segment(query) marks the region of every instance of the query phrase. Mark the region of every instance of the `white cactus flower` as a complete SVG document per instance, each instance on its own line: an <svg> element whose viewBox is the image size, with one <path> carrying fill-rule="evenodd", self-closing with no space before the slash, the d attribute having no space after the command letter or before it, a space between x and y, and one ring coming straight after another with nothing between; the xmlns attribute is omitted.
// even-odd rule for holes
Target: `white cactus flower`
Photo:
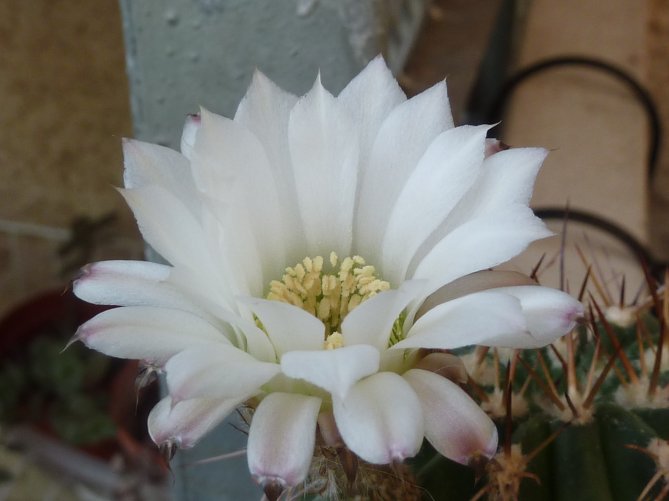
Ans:
<svg viewBox="0 0 669 501"><path fill-rule="evenodd" d="M425 349L446 350L471 345L526 348L546 345L571 330L583 307L565 293L522 282L498 280L487 270L512 258L533 241L551 234L528 207L535 176L547 152L541 148L497 150L486 156L488 126L453 126L444 82L407 100L381 58L375 59L335 98L319 82L301 99L283 91L258 72L232 120L204 111L187 121L180 152L133 140L125 140L125 197L147 242L170 264L124 261L94 263L86 268L74 286L77 296L89 302L122 306L99 315L82 326L76 337L92 348L112 356L139 359L165 372L169 395L155 407L149 419L150 434L159 445L190 447L243 402L255 408L247 444L250 473L264 486L293 487L306 479L318 432L327 445L342 444L365 461L382 465L415 456L425 436L441 454L461 463L496 453L497 435L493 423L460 386L435 369L453 362L445 352L427 354Z"/></svg>

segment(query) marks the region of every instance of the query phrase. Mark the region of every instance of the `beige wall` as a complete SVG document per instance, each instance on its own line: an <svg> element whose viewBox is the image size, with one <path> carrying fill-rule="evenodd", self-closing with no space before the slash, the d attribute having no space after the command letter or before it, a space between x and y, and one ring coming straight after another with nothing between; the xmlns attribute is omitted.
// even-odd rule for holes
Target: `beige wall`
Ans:
<svg viewBox="0 0 669 501"><path fill-rule="evenodd" d="M649 192L649 214L650 224L649 237L652 248L656 255L665 261L669 263L669 93L667 89L669 82L669 0L649 0L649 14L647 29L647 45L649 61L648 70L648 80L649 90L653 93L663 125L663 134L660 155L655 178Z"/></svg>
<svg viewBox="0 0 669 501"><path fill-rule="evenodd" d="M122 169L120 138L131 134L121 23L117 0L3 0L0 4L0 310L48 285L64 284L58 273L62 263L56 254L58 246L69 238L68 227L76 216L97 217L109 211L120 211L121 229L105 250L106 255L123 255L138 248L129 217L113 187L120 184Z"/></svg>

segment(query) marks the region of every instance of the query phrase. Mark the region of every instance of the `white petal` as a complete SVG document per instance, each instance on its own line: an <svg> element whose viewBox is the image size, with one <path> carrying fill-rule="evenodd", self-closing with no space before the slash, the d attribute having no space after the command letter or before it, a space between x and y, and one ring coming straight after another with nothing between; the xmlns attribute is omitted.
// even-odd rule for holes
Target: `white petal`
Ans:
<svg viewBox="0 0 669 501"><path fill-rule="evenodd" d="M270 160L277 192L281 195L281 216L285 223L286 239L289 247L292 243L292 250L289 254L289 263L296 262L304 257L305 242L304 238L288 144L288 124L290 112L299 98L282 90L257 70L253 76L251 84L245 96L239 105L234 120L246 126L262 142L267 158Z"/></svg>
<svg viewBox="0 0 669 501"><path fill-rule="evenodd" d="M259 140L240 123L201 109L201 124L193 147L191 165L195 181L199 190L214 198L227 199L241 189L251 189L250 182L261 173L269 174L268 160L263 147Z"/></svg>
<svg viewBox="0 0 669 501"><path fill-rule="evenodd" d="M123 143L124 165L124 184L126 188L130 189L156 185L170 192L180 200L192 213L197 214L200 205L197 192L191 174L189 163L185 157L172 149L162 146L131 139L124 139Z"/></svg>
<svg viewBox="0 0 669 501"><path fill-rule="evenodd" d="M306 478L314 451L316 426L321 400L316 397L284 393L272 393L262 400L255 412L252 421L248 441L247 456L249 469L255 480L262 485L272 482L278 482L284 486L295 486Z"/></svg>
<svg viewBox="0 0 669 501"><path fill-rule="evenodd" d="M276 361L276 354L266 334L259 329L254 323L241 317L228 308L224 297L217 295L216 291L205 288L193 291L194 286L207 286L208 282L195 281L187 284L185 278L192 282L194 278L191 274L179 273L177 269L155 263L128 261L107 261L92 264L85 267L82 275L74 284L75 293L84 300L97 304L107 304L125 306L152 306L161 308L182 310L195 315L215 326L230 340L235 340L237 346L246 346L249 352L260 361ZM240 336L244 336L245 341L239 341Z"/></svg>
<svg viewBox="0 0 669 501"><path fill-rule="evenodd" d="M394 372L400 374L413 367L420 350L397 350L387 349L381 353L380 367L379 372Z"/></svg>
<svg viewBox="0 0 669 501"><path fill-rule="evenodd" d="M352 233L353 212L358 173L358 140L355 134L355 126L334 97L325 90L318 79L310 92L299 101L292 110L289 123L289 143L298 201L307 243L306 255L317 256L334 251L341 255L349 255Z"/></svg>
<svg viewBox="0 0 669 501"><path fill-rule="evenodd" d="M443 131L453 126L445 83L443 82L404 102L392 110L382 124L372 147L369 163L361 166L361 174L354 231L354 240L356 244L356 252L369 261L379 262L379 245L385 232L387 218L401 190L430 143Z"/></svg>
<svg viewBox="0 0 669 501"><path fill-rule="evenodd" d="M541 166L547 155L547 150L540 148L512 148L498 153L486 159L483 165L480 178L474 187L457 210L459 218L461 222L479 215L491 212L512 204L520 204L527 205L530 201L535 180Z"/></svg>
<svg viewBox="0 0 669 501"><path fill-rule="evenodd" d="M246 351L258 360L268 362L278 362L278 356L271 342L265 332L264 332L250 321L245 321L243 325L240 324L241 329L246 341Z"/></svg>
<svg viewBox="0 0 669 501"><path fill-rule="evenodd" d="M286 376L305 380L324 389L340 398L344 398L353 384L364 377L377 372L380 358L379 351L374 347L367 345L353 345L331 350L309 351L294 351L284 354L281 360L281 370Z"/></svg>
<svg viewBox="0 0 669 501"><path fill-rule="evenodd" d="M255 298L240 298L241 302L248 304L250 309L256 314L266 331L279 357L284 353L295 350L322 350L325 337L325 327L321 321L314 316L299 308L285 303Z"/></svg>
<svg viewBox="0 0 669 501"><path fill-rule="evenodd" d="M404 377L414 389L420 400L425 421L425 436L439 453L452 460L465 465L476 456L481 455L490 458L496 453L498 438L496 427L492 421L472 399L461 388L451 381L437 374L419 369L412 369L404 374Z"/></svg>
<svg viewBox="0 0 669 501"><path fill-rule="evenodd" d="M479 170L484 157L484 146L488 126L464 126L445 131L432 142L418 163L416 168L406 182L389 216L388 226L382 244L384 277L393 283L403 280L409 263L420 246L427 238L445 219L478 177Z"/></svg>
<svg viewBox="0 0 669 501"><path fill-rule="evenodd" d="M192 155L192 150L196 139L197 133L201 125L201 118L199 114L189 114L186 119L182 133L180 144L181 153L185 157L190 160Z"/></svg>
<svg viewBox="0 0 669 501"><path fill-rule="evenodd" d="M417 266L414 277L431 280L430 292L446 284L465 275L499 265L520 253L533 241L553 235L542 222L525 205L513 205L493 213L466 222L451 232L438 243Z"/></svg>
<svg viewBox="0 0 669 501"><path fill-rule="evenodd" d="M248 291L243 280L235 280L242 270L246 272L240 277L245 278L250 277L255 268L237 266L232 269L226 247L222 243L222 230L219 224L203 206L198 218L191 212L171 193L157 186L148 186L140 188L120 191L132 209L144 238L159 254L182 272L180 276L188 278L181 281L206 294L211 294L227 306L231 307L233 294Z"/></svg>
<svg viewBox="0 0 669 501"><path fill-rule="evenodd" d="M170 192L156 185L151 185L129 190L120 190L135 215L141 232L145 240L164 258L173 265L181 265L192 268L194 264L201 266L213 265L207 250L206 238L198 221L185 205Z"/></svg>
<svg viewBox="0 0 669 501"><path fill-rule="evenodd" d="M87 265L82 269L81 274L73 283L73 292L80 298L90 303L99 304L125 306L156 306L177 309L193 313L213 322L213 317L197 304L185 293L168 281L172 267L155 263L139 261L104 261Z"/></svg>
<svg viewBox="0 0 669 501"><path fill-rule="evenodd" d="M204 199L206 209L203 213L202 225L205 233L211 241L217 257L217 263L222 271L220 272L226 286L237 294L261 295L265 282L263 273L267 268L259 265L261 258L260 250L247 212L238 213L240 206L232 199L228 201L212 199L208 197ZM237 210L230 210L230 206L235 206ZM201 273L206 267L198 267ZM242 194L245 190L239 190Z"/></svg>
<svg viewBox="0 0 669 501"><path fill-rule="evenodd" d="M414 280L404 282L399 289L382 292L363 302L347 315L342 324L342 330L347 344L366 344L374 346L379 350L386 350L393 325L401 313L407 306L412 301L421 294L426 285L426 281Z"/></svg>
<svg viewBox="0 0 669 501"><path fill-rule="evenodd" d="M393 348L417 348L450 349L473 345L479 345L521 348L534 345L534 339L529 335L519 300L512 296L494 291L486 291L465 296L436 306L416 321L407 334L407 338L393 346Z"/></svg>
<svg viewBox="0 0 669 501"><path fill-rule="evenodd" d="M438 305L465 295L490 289L508 286L529 285L537 285L537 282L526 275L517 272L497 270L484 270L464 276L453 281L442 287L430 295L421 305L415 317L417 319L431 309Z"/></svg>
<svg viewBox="0 0 669 501"><path fill-rule="evenodd" d="M352 118L358 129L358 135L360 143L360 159L361 165L365 165L368 161L372 146L382 122L393 109L407 99L381 56L377 56L345 87L337 98Z"/></svg>
<svg viewBox="0 0 669 501"><path fill-rule="evenodd" d="M505 293L517 298L520 302L523 313L525 317L528 329L536 342L536 347L544 346L571 331L575 327L576 321L585 314L583 305L573 297L561 291L545 287L535 286L517 286L494 289L495 291Z"/></svg>
<svg viewBox="0 0 669 501"><path fill-rule="evenodd" d="M240 123L203 110L201 114L202 123L193 147L191 164L198 188L212 200L218 201L224 207L216 211L227 232L226 237L235 240L235 247L244 244L245 254L250 254L248 261L239 265L247 267L253 262L255 268L260 262L264 276L254 292L260 294L265 281L282 271L286 263L284 222L275 179L263 146L253 133ZM252 242L240 242L250 238Z"/></svg>
<svg viewBox="0 0 669 501"><path fill-rule="evenodd" d="M467 223L475 220L483 221L491 217L499 217L498 213L507 214L509 224L515 220L520 226L529 217L521 213L528 204L535 178L547 151L537 148L519 148L500 152L486 159L483 164L479 178L446 219L427 239L417 253L412 263L412 269L450 233Z"/></svg>
<svg viewBox="0 0 669 501"><path fill-rule="evenodd" d="M96 304L123 305L124 301L137 302L133 296L133 290L138 290L139 295L144 287L150 288L156 284L164 282L169 278L171 267L155 263L140 261L128 261L116 260L114 261L105 261L89 264L83 267L80 276L73 282L73 290L78 297L88 302ZM116 293L116 287L127 289ZM125 286L126 282L132 285Z"/></svg>
<svg viewBox="0 0 669 501"><path fill-rule="evenodd" d="M218 399L196 399L181 401L174 406L169 396L162 399L151 411L148 418L148 430L153 441L158 445L173 443L182 448L192 448L198 440L210 431L248 397L222 400Z"/></svg>
<svg viewBox="0 0 669 501"><path fill-rule="evenodd" d="M255 393L264 384L280 371L279 364L261 362L244 352L232 346L217 343L190 348L176 354L165 363L166 379L170 394L175 402L195 398L233 398Z"/></svg>
<svg viewBox="0 0 669 501"><path fill-rule="evenodd" d="M402 377L394 373L382 372L366 378L353 386L344 400L333 398L333 404L335 419L341 435L347 446L362 459L373 464L386 464L396 461L401 461L416 454L420 447L423 439L424 425L420 402L414 391Z"/></svg>
<svg viewBox="0 0 669 501"><path fill-rule="evenodd" d="M116 308L101 313L78 328L75 337L91 348L114 357L145 360L153 364L161 365L178 352L197 344L221 343L230 344L224 334L206 321L194 315L182 311L163 308L137 306Z"/></svg>

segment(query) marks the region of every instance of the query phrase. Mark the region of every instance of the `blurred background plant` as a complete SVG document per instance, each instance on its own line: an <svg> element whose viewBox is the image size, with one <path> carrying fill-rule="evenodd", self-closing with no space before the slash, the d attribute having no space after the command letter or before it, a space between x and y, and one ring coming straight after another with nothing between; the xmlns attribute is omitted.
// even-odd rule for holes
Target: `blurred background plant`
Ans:
<svg viewBox="0 0 669 501"><path fill-rule="evenodd" d="M80 324L106 308L85 303L77 299L69 289L69 282L75 271L110 248L109 242L116 238L115 215L107 214L98 219L83 217L75 219L69 232L70 238L58 247L52 258L54 262L60 263L61 287L40 290L9 310L0 320L0 466L5 474L5 490L10 499L39 499L40 495L32 484L26 480L38 475L44 481L43 496L56 493L63 499L84 498L91 492L110 497L124 496L128 499L160 499L164 494L165 468L146 431L147 414L158 395L155 384L142 390L141 395L133 389L138 370L137 362L109 359L76 343L68 345Z"/></svg>

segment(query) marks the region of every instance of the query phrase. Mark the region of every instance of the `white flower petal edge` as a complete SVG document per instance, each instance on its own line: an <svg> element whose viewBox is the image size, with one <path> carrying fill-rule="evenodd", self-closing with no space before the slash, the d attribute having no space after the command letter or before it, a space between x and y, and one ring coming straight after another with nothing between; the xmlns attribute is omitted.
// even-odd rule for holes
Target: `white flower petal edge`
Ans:
<svg viewBox="0 0 669 501"><path fill-rule="evenodd" d="M462 296L435 306L416 321L407 334L407 338L392 347L393 349L412 348L452 349L465 346L478 345L525 349L543 347L574 328L578 319L583 315L583 305L567 294L560 291L535 285L529 286L499 287ZM443 326L448 326L447 332Z"/></svg>
<svg viewBox="0 0 669 501"><path fill-rule="evenodd" d="M163 308L137 306L111 309L99 314L81 326L74 336L90 348L114 357L144 360L152 365L161 366L171 357L184 350L197 345L215 343L230 344L229 340L218 329L199 317L182 311Z"/></svg>
<svg viewBox="0 0 669 501"><path fill-rule="evenodd" d="M429 296L420 306L415 315L414 321L428 311L438 305L469 294L482 291L502 287L539 285L536 281L524 274L511 271L503 271L485 270L470 274L455 280L440 288Z"/></svg>
<svg viewBox="0 0 669 501"><path fill-rule="evenodd" d="M380 372L362 380L352 387L344 400L333 397L333 407L335 419L341 435L348 448L365 461L376 464L386 464L412 457L419 451L424 435L424 425L420 402L415 392L400 375L388 372Z"/></svg>
<svg viewBox="0 0 669 501"><path fill-rule="evenodd" d="M497 449L498 435L494 423L466 393L452 381L431 372L419 369L413 369L406 372L403 376L410 384L420 400L425 421L425 436L436 450L446 457L462 464L467 464L476 456L492 457Z"/></svg>
<svg viewBox="0 0 669 501"><path fill-rule="evenodd" d="M507 206L496 211L470 220L455 228L432 248L416 267L414 278L431 279L432 287L428 292L433 292L442 286L468 274L500 265L525 250L530 242L553 235L527 206L517 204Z"/></svg>
<svg viewBox="0 0 669 501"><path fill-rule="evenodd" d="M123 139L124 167L124 185L127 189L131 189L155 185L175 194L193 214L198 214L201 205L198 194L194 184L189 163L182 155L166 147L131 139Z"/></svg>
<svg viewBox="0 0 669 501"><path fill-rule="evenodd" d="M244 303L255 313L266 330L267 334L279 357L285 353L295 350L319 350L323 348L325 328L322 322L312 315L294 306L279 302L253 298L242 297L238 300Z"/></svg>
<svg viewBox="0 0 669 501"><path fill-rule="evenodd" d="M278 364L261 362L245 352L229 345L217 344L209 344L201 346L190 348L180 352L168 360L165 366L167 386L174 402L194 398L233 398L238 395L258 393L261 386L281 371Z"/></svg>
<svg viewBox="0 0 669 501"><path fill-rule="evenodd" d="M321 400L317 397L277 392L269 395L262 400L254 414L248 440L247 457L250 472L262 486L276 482L283 487L297 485L306 478L314 451L316 426Z"/></svg>
<svg viewBox="0 0 669 501"><path fill-rule="evenodd" d="M533 286L514 286L495 289L495 291L516 297L520 302L522 310L526 320L528 330L536 341L535 347L542 347L552 342L557 338L570 331L575 327L577 320L584 315L584 308L582 304L566 293L545 287Z"/></svg>
<svg viewBox="0 0 669 501"><path fill-rule="evenodd" d="M237 407L248 398L248 394L232 399L194 399L182 401L174 404L169 396L162 399L152 410L148 418L148 428L150 436L155 443L169 448L173 445L183 448L193 447L197 441L221 422Z"/></svg>
<svg viewBox="0 0 669 501"><path fill-rule="evenodd" d="M73 291L80 298L88 302L96 304L127 306L154 306L182 310L196 315L214 324L218 321L208 312L191 297L175 284L170 282L172 267L156 263L133 261L104 261L88 265L83 268L79 277L73 283Z"/></svg>
<svg viewBox="0 0 669 501"><path fill-rule="evenodd" d="M388 224L381 246L383 268L394 271L393 275L383 275L392 282L397 283L406 278L406 272L413 257L421 245L448 215L477 179L483 159L483 147L488 126L464 126L447 130L434 139L418 162L416 167L407 180L389 215Z"/></svg>
<svg viewBox="0 0 669 501"><path fill-rule="evenodd" d="M407 338L394 345L391 349L418 348L449 349L480 344L488 346L514 346L532 344L533 341L528 331L519 300L513 296L495 291L486 291L472 294L438 305L416 321L407 334Z"/></svg>
<svg viewBox="0 0 669 501"><path fill-rule="evenodd" d="M285 375L292 378L303 379L324 389L341 399L345 398L352 385L362 378L378 372L380 361L380 355L378 350L371 345L358 345L345 346L334 350L306 351L293 351L284 355L281 360L281 369Z"/></svg>

